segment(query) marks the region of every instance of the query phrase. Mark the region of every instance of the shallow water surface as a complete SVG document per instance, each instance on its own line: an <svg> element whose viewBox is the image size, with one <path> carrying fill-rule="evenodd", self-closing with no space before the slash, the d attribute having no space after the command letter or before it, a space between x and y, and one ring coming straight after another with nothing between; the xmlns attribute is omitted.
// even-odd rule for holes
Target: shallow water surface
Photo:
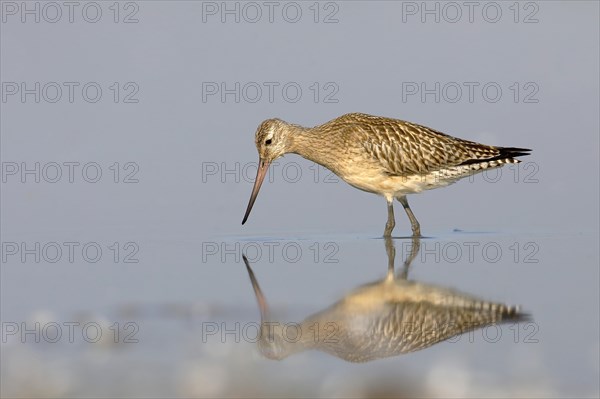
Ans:
<svg viewBox="0 0 600 399"><path fill-rule="evenodd" d="M90 396L131 394L135 396L224 396L281 395L293 392L311 396L375 396L387 393L430 396L495 396L560 396L576 393L581 396L593 396L598 388L598 337L597 264L590 259L598 235L554 236L535 234L468 234L452 232L420 241L420 249L406 273L408 281L435 292L411 300L423 303L430 294L445 304L436 311L419 310L413 316L405 305L403 318L390 320L405 329L404 334L419 333L424 320L437 317L441 324L423 333L433 335L463 318L460 302L454 312L447 292L456 292L519 308L526 318L494 323L435 344L411 353L389 353L382 347L366 363L355 363L318 349L299 350L283 360L269 360L259 348L261 315L242 256L243 251L252 261L252 270L269 306L274 332L285 328L283 338L289 343L297 343L301 335L319 343L348 339L338 316L325 315L314 322L301 324L304 319L327 308L365 284L385 280L389 267L384 240L366 237L336 236L295 239L226 240L224 259L210 248L201 256L196 253L180 254L177 262L164 262L181 244L164 242L143 263L103 266L78 264L61 266L46 274L40 265L3 269L3 280L13 284L3 286L3 295L20 304L19 308L4 308L3 388L8 396ZM413 241L395 238L397 277L403 272L403 261L411 254ZM356 339L368 342L374 326L354 320ZM359 300L352 313L381 299L381 292ZM25 319L25 324L15 324L18 331L12 334L7 321ZM61 283L71 288L64 298L56 298ZM67 285L55 276L63 273L70 277ZM400 286L400 294L411 291L408 286ZM40 305L37 298L49 298L46 305ZM88 269L77 276L76 269ZM271 260L266 249L273 248ZM64 335L56 340L56 331Z"/></svg>
<svg viewBox="0 0 600 399"><path fill-rule="evenodd" d="M2 397L538 397L600 397L599 164L599 2L587 1L469 2L356 1L294 2L135 1L121 2L0 2L0 51L0 234L0 393ZM519 163L472 176L450 186L407 197L425 237L416 243L401 205L396 203L395 253L381 237L387 217L384 199L349 186L324 168L291 153L273 162L247 223L241 224L257 170L256 127L267 118L314 127L351 111L408 120L466 140L534 150Z"/></svg>

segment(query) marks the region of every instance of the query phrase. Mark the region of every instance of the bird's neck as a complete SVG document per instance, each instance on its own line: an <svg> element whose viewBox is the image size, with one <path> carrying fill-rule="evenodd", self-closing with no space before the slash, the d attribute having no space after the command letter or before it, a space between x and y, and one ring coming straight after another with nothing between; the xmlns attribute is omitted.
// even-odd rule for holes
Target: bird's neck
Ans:
<svg viewBox="0 0 600 399"><path fill-rule="evenodd" d="M290 140L288 144L288 152L297 154L307 159L322 165L331 169L335 162L335 158L332 152L327 150L331 145L330 141L331 137L329 137L317 127L309 128L294 125L291 129Z"/></svg>

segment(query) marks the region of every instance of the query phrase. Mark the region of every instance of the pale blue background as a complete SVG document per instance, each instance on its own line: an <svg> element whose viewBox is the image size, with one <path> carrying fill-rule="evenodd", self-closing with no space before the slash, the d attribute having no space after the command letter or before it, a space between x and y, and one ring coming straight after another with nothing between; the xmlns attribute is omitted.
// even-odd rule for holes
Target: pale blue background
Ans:
<svg viewBox="0 0 600 399"><path fill-rule="evenodd" d="M10 99L1 105L1 162L99 162L106 177L100 183L22 183L13 178L2 184L1 225L2 242L95 241L104 246L131 241L139 244L138 264L114 263L107 252L99 263L23 263L13 257L1 266L2 321L134 320L140 327L139 342L123 351L68 344L43 345L14 343L2 344L2 394L31 396L278 395L300 388L303 395L374 395L380 387L398 392L406 387L433 396L598 396L598 387L599 59L598 2L538 1L537 23L514 23L509 3L500 3L504 14L497 24L488 23L476 13L474 23L421 22L417 16L402 20L402 2L338 1L337 24L313 23L309 2L301 4L304 18L292 25L277 15L274 23L222 23L212 15L202 22L202 1L139 1L136 24L113 23L107 1L101 22L88 24L77 13L75 23L23 23L11 15L1 26L1 82L98 82L104 89L103 99L94 105L83 101L38 104ZM410 278L451 287L495 301L521 304L539 326L539 344L515 344L508 338L495 345L484 342L445 344L410 355L357 366L317 353L306 353L277 364L259 357L251 343L201 343L199 323L259 321L245 267L234 258L202 257L205 243L263 243L268 239L297 242L304 254L297 263L287 262L279 251L273 262L263 258L252 264L266 295L283 316L296 321L327 306L349 290L384 276L387 261L380 237L386 217L384 199L336 183L314 182L310 163L294 155L283 158L270 183L266 182L246 226L240 226L255 173L244 166L258 159L253 140L257 124L273 116L310 127L347 112L363 112L411 120L463 138L498 145L532 148L537 183L514 182L512 171L506 168L497 184L479 177L409 199L432 249L436 243L497 242L506 254L495 264L478 255L471 264L464 256L457 263L417 261ZM273 103L202 101L202 82L298 82L304 91L300 101L291 104L277 97ZM416 96L402 102L402 82L496 82L505 90L499 101L420 102ZM139 167L137 184L112 183L108 165L134 161ZM138 104L113 103L108 88L113 82L136 82ZM515 103L508 88L514 82L535 82L539 103ZM337 103L315 103L308 87L314 82L337 84ZM315 262L309 246L335 242L339 263ZM537 263L514 262L509 246L537 244ZM246 170L250 176L202 176L202 169L215 163ZM281 174L283 164L300 164L302 178L295 184ZM411 231L401 207L397 207L397 236Z"/></svg>

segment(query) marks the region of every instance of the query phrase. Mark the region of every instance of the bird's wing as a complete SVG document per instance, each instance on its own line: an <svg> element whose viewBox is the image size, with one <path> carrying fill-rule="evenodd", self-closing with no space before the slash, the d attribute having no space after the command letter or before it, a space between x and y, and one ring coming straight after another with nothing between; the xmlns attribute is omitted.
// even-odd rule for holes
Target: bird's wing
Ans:
<svg viewBox="0 0 600 399"><path fill-rule="evenodd" d="M335 334L330 335L335 339L319 341L315 348L325 351L348 361L357 362L364 362L421 350L464 333L491 325L514 321L528 320L528 316L519 312L517 308L488 302L474 302L469 306L437 305L426 301L408 302L399 303L388 302L383 306L378 307L377 312L350 319L339 320L327 318L335 328ZM465 299L475 301L466 297L457 300ZM449 297L450 302L454 299Z"/></svg>
<svg viewBox="0 0 600 399"><path fill-rule="evenodd" d="M446 168L506 158L523 154L506 152L502 147L489 146L453 137L424 126L400 120L360 114L350 114L344 116L346 124L353 126L353 134L359 135L359 141L366 152L380 163L386 174L399 176L415 174L425 174Z"/></svg>

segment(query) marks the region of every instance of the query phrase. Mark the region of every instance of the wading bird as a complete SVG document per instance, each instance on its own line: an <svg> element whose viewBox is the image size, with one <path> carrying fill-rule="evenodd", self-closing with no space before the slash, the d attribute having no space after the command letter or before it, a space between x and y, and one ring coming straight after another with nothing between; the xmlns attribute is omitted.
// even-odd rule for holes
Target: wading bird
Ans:
<svg viewBox="0 0 600 399"><path fill-rule="evenodd" d="M419 238L413 238L411 249L401 273L396 275L394 271L395 249L391 238L387 237L385 243L388 256L388 272L386 278L357 288L329 307L308 317L300 323L287 323L275 321L271 316L268 304L246 257L243 257L260 310L261 322L257 343L260 351L267 358L279 360L296 353L312 349L324 352L350 362L365 362L421 350L461 334L491 325L528 320L531 316L520 312L519 308L478 298L449 288L407 280L409 266L418 253L420 245Z"/></svg>
<svg viewBox="0 0 600 399"><path fill-rule="evenodd" d="M413 236L421 236L420 226L407 201L406 195L446 186L475 173L507 164L520 162L516 157L528 155L531 150L523 148L490 146L453 137L424 126L400 120L351 112L319 126L308 128L286 122L279 119L268 119L261 123L256 132L255 141L259 156L259 161L256 179L242 224L246 222L271 162L287 153L295 153L327 168L355 188L383 196L387 202L388 217L383 237L389 237L395 225L393 202L394 197L401 203L411 223Z"/></svg>

